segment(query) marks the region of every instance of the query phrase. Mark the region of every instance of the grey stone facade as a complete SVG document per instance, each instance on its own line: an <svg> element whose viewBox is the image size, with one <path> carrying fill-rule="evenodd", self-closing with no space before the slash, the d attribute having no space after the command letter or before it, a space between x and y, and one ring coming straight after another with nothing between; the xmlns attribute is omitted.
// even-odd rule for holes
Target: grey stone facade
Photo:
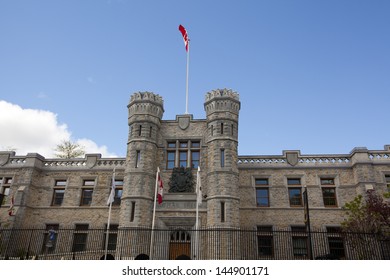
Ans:
<svg viewBox="0 0 390 280"><path fill-rule="evenodd" d="M61 227L73 227L77 224L88 224L90 228L106 226L108 211L106 203L109 194L113 171L115 168L115 179L123 182L120 204L112 207L111 223L123 228L151 228L152 222L157 166L161 171L161 177L164 184L164 201L156 209L156 228L194 228L196 211L196 193L169 193L169 182L173 167L178 167L182 164L190 168L200 166L203 197L203 202L199 207L201 228L225 228L229 229L247 228L254 229L259 226L271 226L275 229L287 229L291 227L304 225L304 213L303 204L291 205L290 188L301 194L305 188L308 193L312 227L322 229L328 226L339 226L343 219L343 205L368 189L374 189L382 192L386 190L390 173L390 146L385 146L383 150L374 151L363 148L356 148L346 155L301 155L299 151L283 151L282 155L262 156L238 156L238 123L240 106L239 95L231 90L222 89L208 92L205 98L206 119L193 119L193 115L178 115L175 120L163 120L164 106L162 97L151 92L140 92L132 95L128 108L129 133L126 158L103 158L98 154L87 154L84 158L70 159L47 159L38 154L16 155L12 152L0 152L0 177L2 181L1 192L6 194L0 213L1 228L44 227L49 224L57 224ZM86 205L81 205L83 188L91 190L93 199ZM14 215L10 217L7 212L12 194L15 200ZM56 189L64 192L60 203L54 203ZM324 188L330 188L331 203L324 198ZM196 180L197 168L192 168L192 175ZM225 240L225 246L229 247L229 240Z"/></svg>

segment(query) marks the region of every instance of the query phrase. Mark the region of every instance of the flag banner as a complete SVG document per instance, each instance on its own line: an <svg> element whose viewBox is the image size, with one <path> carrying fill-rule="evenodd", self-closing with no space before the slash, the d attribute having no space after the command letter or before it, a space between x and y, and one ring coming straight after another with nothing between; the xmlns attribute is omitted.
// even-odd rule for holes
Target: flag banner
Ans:
<svg viewBox="0 0 390 280"><path fill-rule="evenodd" d="M186 50L188 53L189 40L186 29L181 25L179 25L179 30L182 34Z"/></svg>
<svg viewBox="0 0 390 280"><path fill-rule="evenodd" d="M162 178L161 180L159 169L158 171L158 191L157 196L158 204L161 204L163 200L163 185Z"/></svg>
<svg viewBox="0 0 390 280"><path fill-rule="evenodd" d="M8 210L8 212L9 216L13 216L14 214L14 195L11 196L10 206Z"/></svg>
<svg viewBox="0 0 390 280"><path fill-rule="evenodd" d="M114 170L112 179L111 188L110 194L108 199L107 204L108 205L112 204L114 202L115 194L115 170Z"/></svg>
<svg viewBox="0 0 390 280"><path fill-rule="evenodd" d="M196 188L197 200L197 204L200 205L202 204L202 196L201 181L200 172L200 168L198 165L197 177Z"/></svg>

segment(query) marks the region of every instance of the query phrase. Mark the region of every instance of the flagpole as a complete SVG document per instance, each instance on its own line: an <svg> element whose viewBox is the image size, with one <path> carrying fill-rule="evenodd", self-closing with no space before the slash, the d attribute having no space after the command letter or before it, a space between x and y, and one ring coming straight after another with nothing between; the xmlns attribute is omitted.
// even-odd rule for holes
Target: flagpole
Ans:
<svg viewBox="0 0 390 280"><path fill-rule="evenodd" d="M189 72L189 58L190 46L190 42L189 42L190 40L188 39L188 46L187 57L186 74L186 109L185 114L188 114L188 88Z"/></svg>
<svg viewBox="0 0 390 280"><path fill-rule="evenodd" d="M158 183L159 167L157 167L156 178L155 188L154 203L153 214L152 223L151 240L150 247L149 258L152 259L153 250L154 236L155 217L156 208L157 192Z"/></svg>
<svg viewBox="0 0 390 280"><path fill-rule="evenodd" d="M109 211L107 225L106 233L105 248L104 260L108 259L107 258L108 247L109 235L110 221L111 217L112 201L111 197L112 193L112 189L115 185L115 168L114 168L113 172L112 187L111 185L110 195L109 199L110 199L109 207Z"/></svg>

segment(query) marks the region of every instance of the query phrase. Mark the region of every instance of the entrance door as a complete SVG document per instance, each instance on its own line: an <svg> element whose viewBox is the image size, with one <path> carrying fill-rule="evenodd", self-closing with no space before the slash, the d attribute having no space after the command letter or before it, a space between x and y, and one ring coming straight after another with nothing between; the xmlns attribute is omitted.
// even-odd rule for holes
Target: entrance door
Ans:
<svg viewBox="0 0 390 280"><path fill-rule="evenodd" d="M189 233L188 232L179 230L172 233L171 236L169 250L169 260L173 260L180 256L184 255L190 257L191 251L191 237Z"/></svg>

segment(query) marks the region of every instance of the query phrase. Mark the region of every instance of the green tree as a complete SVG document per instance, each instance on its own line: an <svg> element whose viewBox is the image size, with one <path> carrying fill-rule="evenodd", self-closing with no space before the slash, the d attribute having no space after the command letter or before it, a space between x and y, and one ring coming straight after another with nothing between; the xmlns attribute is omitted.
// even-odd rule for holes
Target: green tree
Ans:
<svg viewBox="0 0 390 280"><path fill-rule="evenodd" d="M59 144L57 145L55 150L57 153L55 154L57 157L67 159L80 157L85 155L85 150L83 149L85 148L80 145L69 140L64 140Z"/></svg>
<svg viewBox="0 0 390 280"><path fill-rule="evenodd" d="M389 201L385 201L381 195L376 192L372 190L367 192L365 196L359 195L352 201L345 204L344 208L346 211L346 218L342 224L344 231L356 232L377 233L381 232L382 230L390 228L390 205Z"/></svg>
<svg viewBox="0 0 390 280"><path fill-rule="evenodd" d="M358 195L355 199L344 206L346 217L343 223L342 222L343 231L346 232L345 239L352 252L357 255L359 259L369 259L376 254L373 246L367 246L368 243L373 244L377 243L388 242L389 238L390 220L390 205L389 201L385 201L381 195L372 190L367 192L366 195Z"/></svg>

